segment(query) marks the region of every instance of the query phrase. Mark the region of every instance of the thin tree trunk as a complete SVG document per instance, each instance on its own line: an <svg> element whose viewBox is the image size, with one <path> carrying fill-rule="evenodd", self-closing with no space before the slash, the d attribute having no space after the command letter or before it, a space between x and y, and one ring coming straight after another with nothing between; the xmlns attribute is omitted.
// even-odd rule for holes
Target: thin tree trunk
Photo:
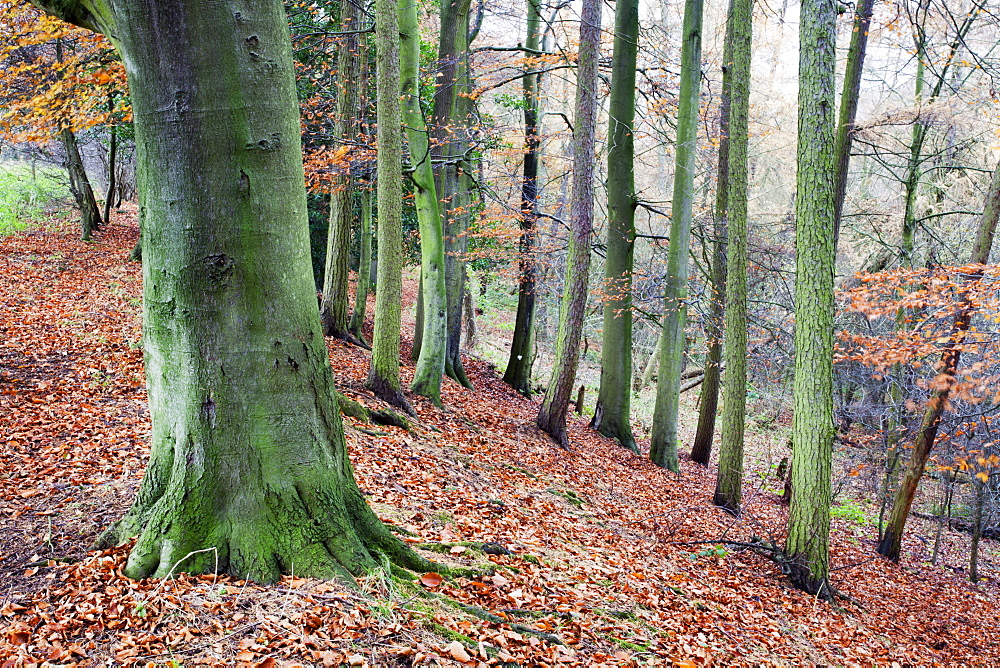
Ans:
<svg viewBox="0 0 1000 668"><path fill-rule="evenodd" d="M354 215L354 183L351 176L349 161L341 165L335 165L329 201L330 207L322 302L320 308L324 335L359 344L350 332L348 313L349 307L349 270L351 225ZM341 27L347 34L340 36L337 59L338 77L337 115L334 127L334 135L342 147L349 147L356 135L360 71L359 34L353 33L360 25L361 11L355 0L340 0Z"/></svg>
<svg viewBox="0 0 1000 668"><path fill-rule="evenodd" d="M974 476L972 482L974 493L974 511L969 561L969 580L974 584L979 583L979 571L978 567L979 557L979 548L983 530L983 522L984 508L986 500L985 485L978 477Z"/></svg>
<svg viewBox="0 0 1000 668"><path fill-rule="evenodd" d="M350 334L364 347L369 347L362 331L366 315L368 295L370 291L371 259L372 251L372 194L370 188L366 185L361 192L360 242L359 263L358 267L353 312L349 327Z"/></svg>
<svg viewBox="0 0 1000 668"><path fill-rule="evenodd" d="M552 375L536 420L537 425L563 447L567 447L566 418L579 360L579 351L587 305L590 261L590 243L593 227L595 151L598 61L600 52L601 0L584 0L581 12L573 143L573 182L569 246ZM576 406L582 411L582 387Z"/></svg>
<svg viewBox="0 0 1000 668"><path fill-rule="evenodd" d="M632 343L632 276L634 260L636 194L634 188L634 148L633 125L635 110L635 79L637 56L639 0L618 0L616 6L609 113L610 117L607 190L608 194L608 230L604 286L603 333L600 388L591 427L608 437L617 439L622 446L638 454L631 424Z"/></svg>
<svg viewBox="0 0 1000 668"><path fill-rule="evenodd" d="M696 164L701 65L702 0L686 0L682 32L681 75L677 121L676 160L671 217L670 240L664 300L663 333L660 344L660 362L649 455L651 462L675 472L679 471L678 446L678 422L681 375L684 364L688 259L694 199L694 175Z"/></svg>
<svg viewBox="0 0 1000 668"><path fill-rule="evenodd" d="M952 387L955 382L961 353L961 345L969 328L974 309L967 296L963 295L956 307L950 343L946 344L938 370L940 381L934 381L936 386L924 410L905 474L896 494L888 523L878 546L878 553L894 561L899 561L902 536L918 485L933 447L940 421ZM970 260L971 265L988 263L1000 212L1000 163L995 170L978 227L977 236ZM971 281L981 277L980 271L966 276L965 281Z"/></svg>
<svg viewBox="0 0 1000 668"><path fill-rule="evenodd" d="M705 363L705 379L700 397L699 416L696 434L691 453L692 461L708 467L711 455L718 403L723 347L723 321L725 306L727 250L727 218L729 179L730 109L733 69L733 44L735 25L727 18L726 34L723 57L723 80L720 98L719 137L715 209L713 218L712 271L710 304L708 322L708 339ZM732 15L734 8L734 0L730 0L728 14Z"/></svg>
<svg viewBox="0 0 1000 668"><path fill-rule="evenodd" d="M70 189L73 195L81 215L82 240L89 242L92 238L92 233L101 227L101 216L94 192L86 173L75 135L70 129L66 128L59 133L66 155L65 167L69 176Z"/></svg>
<svg viewBox="0 0 1000 668"><path fill-rule="evenodd" d="M748 133L750 80L752 48L752 0L733 0L727 25L727 35L731 35L731 56L724 80L729 89L729 115L726 217L721 229L727 249L722 253L723 262L728 260L726 281L724 345L725 372L717 481L713 502L735 514L740 513L742 498L743 458L745 418L747 361L748 173ZM710 445L712 434L705 434ZM706 377L710 368L706 361Z"/></svg>
<svg viewBox="0 0 1000 668"><path fill-rule="evenodd" d="M834 291L833 197L834 193L834 77L837 9L834 0L820 0L802 5L800 32L798 148L797 153L795 355L792 481L793 493L790 506L786 549L792 584L810 593L829 597L829 532L832 444L834 433L832 392Z"/></svg>
<svg viewBox="0 0 1000 668"><path fill-rule="evenodd" d="M376 296L372 345L371 365L366 384L377 396L412 415L414 411L402 393L399 371L403 257L402 250L402 141L400 101L399 40L398 6L396 0L375 0L377 53L376 74L377 102L377 206L378 210Z"/></svg>
<svg viewBox="0 0 1000 668"><path fill-rule="evenodd" d="M428 397L436 406L441 406L440 386L445 367L447 306L444 267L444 247L442 222L431 160L429 137L420 104L419 59L420 40L416 6L413 0L399 0L400 64L403 121L406 128L410 161L409 175L413 184L415 203L420 230L421 262L421 288L423 299L423 323L420 352L411 386L413 392Z"/></svg>
<svg viewBox="0 0 1000 668"><path fill-rule="evenodd" d="M532 348L536 310L536 280L537 212L539 143L538 130L538 74L533 72L534 66L528 65L529 72L522 78L524 107L525 139L520 223L521 233L519 248L519 289L514 334L509 357L503 381L522 394L530 395L531 367L533 359ZM530 53L539 51L541 21L538 0L527 0L527 32L525 46Z"/></svg>
<svg viewBox="0 0 1000 668"><path fill-rule="evenodd" d="M865 58L874 0L860 0L856 10L852 37L848 52L844 76L835 146L835 161L837 168L835 179L834 244L838 242L845 196L852 141L859 98L861 77Z"/></svg>
<svg viewBox="0 0 1000 668"><path fill-rule="evenodd" d="M110 223L111 210L113 205L116 193L116 166L118 147L117 127L113 122L108 125L109 139L108 166L108 178L107 189L104 206L104 212L103 219L105 223ZM113 93L108 93L108 110L109 114L114 113L114 97Z"/></svg>

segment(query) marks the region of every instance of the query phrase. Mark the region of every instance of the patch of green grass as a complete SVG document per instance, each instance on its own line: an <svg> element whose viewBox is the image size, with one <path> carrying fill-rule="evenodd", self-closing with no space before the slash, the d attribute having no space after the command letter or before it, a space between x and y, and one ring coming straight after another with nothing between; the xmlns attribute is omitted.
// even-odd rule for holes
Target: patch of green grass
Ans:
<svg viewBox="0 0 1000 668"><path fill-rule="evenodd" d="M16 163L0 165L0 235L7 235L25 229L34 221L39 219L48 205L69 195L61 178L61 170L50 168L32 170L29 166Z"/></svg>
<svg viewBox="0 0 1000 668"><path fill-rule="evenodd" d="M853 501L843 501L837 503L831 507L830 512L831 517L843 519L863 527L868 526L873 526L876 522L861 505Z"/></svg>

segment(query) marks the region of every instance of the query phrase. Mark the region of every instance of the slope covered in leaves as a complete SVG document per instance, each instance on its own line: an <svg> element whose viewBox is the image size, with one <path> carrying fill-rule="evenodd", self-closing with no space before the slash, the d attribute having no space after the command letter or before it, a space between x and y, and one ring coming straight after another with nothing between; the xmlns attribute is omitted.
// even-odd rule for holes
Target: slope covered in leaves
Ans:
<svg viewBox="0 0 1000 668"><path fill-rule="evenodd" d="M140 481L149 429L139 352L140 266L124 261L137 233L128 213L90 244L81 243L69 222L0 240L0 601L0 665L140 663L290 665L644 665L814 662L828 664L983 662L1000 656L1000 593L992 580L974 588L959 577L906 558L898 567L873 556L873 529L835 519L833 553L835 584L852 599L837 607L790 590L766 548L741 551L713 540L781 545L785 511L766 479L746 490L747 510L739 521L711 506L712 473L686 462L680 475L669 474L588 430L582 418L570 418L571 451L559 450L532 426L538 405L511 392L486 363L468 360L474 392L446 381L443 412L412 396L419 418L411 431L344 420L360 485L381 516L432 558L478 569L473 577L450 580L431 574L409 581L374 571L353 587L288 577L272 588L210 575L134 583L120 574L128 548L86 552L103 527L125 510ZM358 349L330 343L335 372L344 394L373 407L378 403L361 385L367 369L366 354Z"/></svg>

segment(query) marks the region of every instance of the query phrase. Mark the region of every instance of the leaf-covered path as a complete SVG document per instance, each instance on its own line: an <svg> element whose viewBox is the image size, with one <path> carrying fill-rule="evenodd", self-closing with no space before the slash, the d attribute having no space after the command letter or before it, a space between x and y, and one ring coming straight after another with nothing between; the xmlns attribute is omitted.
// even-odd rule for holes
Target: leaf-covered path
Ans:
<svg viewBox="0 0 1000 668"><path fill-rule="evenodd" d="M571 451L558 449L532 426L538 405L510 391L487 364L471 358L466 366L476 391L445 381L444 412L413 396L419 419L411 431L345 420L360 485L379 513L415 544L437 543L429 557L481 568L481 576L451 581L428 576L410 584L375 571L355 588L288 577L270 589L213 575L134 583L119 574L128 547L99 553L85 551L100 531L126 508L142 474L149 428L141 370L139 265L125 261L136 234L133 217L125 213L92 244L78 242L76 227L68 221L0 240L0 582L0 665L192 664L311 665L479 665L641 665L763 663L986 663L1000 659L1000 591L992 580L974 588L959 576L906 558L897 567L873 556L873 529L835 519L833 565L836 586L858 602L839 609L789 589L776 565L755 553L693 543L716 540L781 542L785 510L765 480L747 490L747 510L739 521L711 506L712 473L686 461L676 477L587 430L584 420L570 417ZM338 383L347 395L374 408L378 404L361 386L368 364L363 350L330 343Z"/></svg>

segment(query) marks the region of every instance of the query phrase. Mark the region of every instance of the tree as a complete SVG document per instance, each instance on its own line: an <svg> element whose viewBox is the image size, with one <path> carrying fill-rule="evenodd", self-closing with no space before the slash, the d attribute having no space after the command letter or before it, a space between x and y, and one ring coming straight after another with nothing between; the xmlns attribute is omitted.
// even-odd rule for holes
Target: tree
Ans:
<svg viewBox="0 0 1000 668"><path fill-rule="evenodd" d="M677 119L676 162L671 217L670 240L664 300L663 334L660 338L660 363L649 455L654 464L678 472L678 418L681 376L684 358L688 269L687 260L689 252L694 193L694 175L696 163L701 70L701 41L703 0L686 0L682 30L681 75Z"/></svg>
<svg viewBox="0 0 1000 668"><path fill-rule="evenodd" d="M570 235L563 294L552 375L536 420L537 425L563 447L567 447L566 416L579 360L579 346L583 328L588 292L591 236L593 227L595 149L598 63L600 52L601 0L584 0L581 11L579 50L577 63L576 102L573 139L573 185L571 205Z"/></svg>
<svg viewBox="0 0 1000 668"><path fill-rule="evenodd" d="M133 508L101 538L105 546L139 534L125 568L130 577L165 576L174 569L192 572L219 571L268 582L288 571L302 576L345 577L379 565L385 557L410 568L428 567L378 520L356 485L347 455L325 342L321 334L309 261L305 194L290 40L282 3L268 0L249 0L235 12L228 6L201 0L166 3L127 2L109 5L61 0L44 6L67 20L112 36L127 66L136 126L144 245L144 344L152 429L150 462Z"/></svg>
<svg viewBox="0 0 1000 668"><path fill-rule="evenodd" d="M447 305L445 281L443 229L431 160L429 137L420 104L419 63L420 39L415 0L399 0L400 59L403 117L407 135L410 162L408 172L413 186L415 203L420 230L421 264L422 327L421 346L411 390L429 398L436 405L441 406L440 387L445 366Z"/></svg>
<svg viewBox="0 0 1000 668"><path fill-rule="evenodd" d="M748 130L752 37L752 0L732 0L727 25L727 38L731 54L725 74L724 85L729 87L728 181L726 233L728 237L724 344L726 369L717 482L713 502L735 514L740 511L742 497L743 449L746 403L747 359L748 173Z"/></svg>
<svg viewBox="0 0 1000 668"><path fill-rule="evenodd" d="M634 260L636 196L634 190L634 152L635 78L638 42L638 0L617 0L615 15L615 31L609 111L610 115L607 188L608 194L608 226L605 271L601 376L597 403L591 426L605 436L617 439L622 446L638 453L631 425L632 321L632 276Z"/></svg>
<svg viewBox="0 0 1000 668"><path fill-rule="evenodd" d="M377 285L372 346L371 365L366 384L377 396L412 415L414 411L402 393L399 373L402 284L402 137L400 104L399 35L398 3L393 0L377 0L375 5L377 50L376 76L377 98L377 203L378 215L377 238Z"/></svg>
<svg viewBox="0 0 1000 668"><path fill-rule="evenodd" d="M321 303L320 308L324 334L355 343L360 343L350 331L348 317L349 289L349 270L351 223L354 216L354 191L349 161L344 160L336 167L337 173L333 176L329 200L330 207L326 259ZM355 0L342 0L340 4L340 23L346 35L341 36L337 56L338 82L336 117L334 121L334 137L341 145L341 150L349 150L350 144L355 138L357 128L358 94L360 78L360 40L357 31L361 24L361 10Z"/></svg>
<svg viewBox="0 0 1000 668"><path fill-rule="evenodd" d="M786 548L790 578L797 587L814 594L829 596L829 534L832 442L834 433L832 368L833 362L834 271L835 248L833 244L834 174L834 86L836 7L834 0L819 0L802 4L800 29L797 161L796 232L795 352L792 475L793 493L789 515Z"/></svg>
<svg viewBox="0 0 1000 668"><path fill-rule="evenodd" d="M935 441L943 413L956 379L964 338L970 327L974 308L966 293L956 306L950 339L941 357L938 375L933 385L934 389L924 410L906 472L896 494L888 523L882 535L878 548L880 554L894 561L899 559L903 530L910 511L919 481L922 476ZM994 171L992 182L987 194L970 260L971 265L983 265L987 263L992 249L997 223L1000 218L1000 164ZM967 275L966 282L973 281L982 276L981 270Z"/></svg>
<svg viewBox="0 0 1000 668"><path fill-rule="evenodd" d="M525 139L521 196L519 262L518 304L515 319L515 328L508 361L503 380L521 394L529 395L531 391L532 350L534 339L534 323L536 312L536 261L535 254L537 250L536 226L538 215L538 168L540 144L538 132L539 95L538 86L540 75L534 71L533 61L528 58L522 82L523 87L524 133ZM541 29L541 18L538 0L527 0L527 29L525 48L529 54L539 52Z"/></svg>

